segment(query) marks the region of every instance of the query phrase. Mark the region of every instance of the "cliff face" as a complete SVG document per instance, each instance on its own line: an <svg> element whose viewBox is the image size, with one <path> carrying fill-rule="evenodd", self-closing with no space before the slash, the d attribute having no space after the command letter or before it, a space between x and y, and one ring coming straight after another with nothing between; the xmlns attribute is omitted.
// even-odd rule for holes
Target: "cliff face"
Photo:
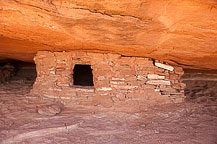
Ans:
<svg viewBox="0 0 217 144"><path fill-rule="evenodd" d="M0 0L0 59L16 59L24 61L32 61L34 56L37 51L42 50L62 51L71 50L81 50L95 52L116 53L128 56L134 56L149 57L165 61L172 63L176 63L189 68L200 68L217 69L216 61L217 59L217 0L136 0L132 1L128 0L45 0Z"/></svg>

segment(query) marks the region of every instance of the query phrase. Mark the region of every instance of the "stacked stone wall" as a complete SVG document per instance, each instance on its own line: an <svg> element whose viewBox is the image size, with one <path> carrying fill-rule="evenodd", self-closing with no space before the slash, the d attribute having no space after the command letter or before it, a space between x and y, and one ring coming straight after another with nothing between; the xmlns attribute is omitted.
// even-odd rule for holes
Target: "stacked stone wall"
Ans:
<svg viewBox="0 0 217 144"><path fill-rule="evenodd" d="M184 73L181 67L174 67L159 63L147 58L133 57L125 57L115 54L110 54L92 53L76 51L66 52L59 52L39 51L34 59L36 64L37 74L37 78L33 87L32 93L36 94L48 99L61 101L63 104L70 105L78 104L79 105L91 105L107 107L118 106L122 105L127 106L133 105L134 107L157 104L162 104L174 102L175 103L184 101L184 90L185 85L181 82L181 77ZM73 86L73 71L75 64L91 65L93 77L94 86Z"/></svg>

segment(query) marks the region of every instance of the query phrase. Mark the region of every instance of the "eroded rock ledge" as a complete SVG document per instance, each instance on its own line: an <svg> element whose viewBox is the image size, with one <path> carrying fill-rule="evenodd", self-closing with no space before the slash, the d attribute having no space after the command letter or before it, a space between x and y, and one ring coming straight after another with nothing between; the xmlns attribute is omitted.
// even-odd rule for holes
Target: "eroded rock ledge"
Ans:
<svg viewBox="0 0 217 144"><path fill-rule="evenodd" d="M173 1L167 0L150 0L120 1L103 1L89 0L85 1L81 0L76 1L68 0L48 0L44 1L40 0L12 0L10 1L0 0L0 14L1 18L0 25L0 59L4 59L8 58L26 61L33 61L33 58L37 51L42 50L60 51L73 50L79 50L95 52L111 53L115 53L127 56L134 56L147 57L156 59L171 63L176 63L186 68L213 69L217 69L216 63L217 55L216 43L217 39L216 35L217 31L217 15L216 6L217 2L214 0L205 1L201 0L177 0Z"/></svg>

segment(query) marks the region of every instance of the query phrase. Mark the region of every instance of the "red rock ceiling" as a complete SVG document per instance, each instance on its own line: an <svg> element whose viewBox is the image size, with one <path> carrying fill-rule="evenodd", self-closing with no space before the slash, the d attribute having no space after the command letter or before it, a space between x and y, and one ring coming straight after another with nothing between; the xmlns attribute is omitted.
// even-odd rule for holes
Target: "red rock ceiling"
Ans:
<svg viewBox="0 0 217 144"><path fill-rule="evenodd" d="M38 50L51 50L55 51L72 50L81 50L103 52L117 53L128 56L136 56L149 57L183 65L183 67L217 69L217 0L132 0L134 1L126 0L0 0L0 59L11 58L26 61L32 61L33 57Z"/></svg>

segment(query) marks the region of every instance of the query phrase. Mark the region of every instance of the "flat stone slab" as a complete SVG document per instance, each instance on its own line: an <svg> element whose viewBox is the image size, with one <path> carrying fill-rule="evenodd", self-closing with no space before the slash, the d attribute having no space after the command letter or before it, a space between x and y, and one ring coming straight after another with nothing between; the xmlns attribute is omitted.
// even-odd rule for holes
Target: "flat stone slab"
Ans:
<svg viewBox="0 0 217 144"><path fill-rule="evenodd" d="M157 85L171 85L170 81L162 80L150 80L146 82L146 84Z"/></svg>
<svg viewBox="0 0 217 144"><path fill-rule="evenodd" d="M165 76L163 76L156 74L148 74L147 78L148 76L148 79L165 79Z"/></svg>
<svg viewBox="0 0 217 144"><path fill-rule="evenodd" d="M155 63L155 67L156 66L160 68L167 69L165 70L173 71L174 69L174 67L160 63Z"/></svg>

